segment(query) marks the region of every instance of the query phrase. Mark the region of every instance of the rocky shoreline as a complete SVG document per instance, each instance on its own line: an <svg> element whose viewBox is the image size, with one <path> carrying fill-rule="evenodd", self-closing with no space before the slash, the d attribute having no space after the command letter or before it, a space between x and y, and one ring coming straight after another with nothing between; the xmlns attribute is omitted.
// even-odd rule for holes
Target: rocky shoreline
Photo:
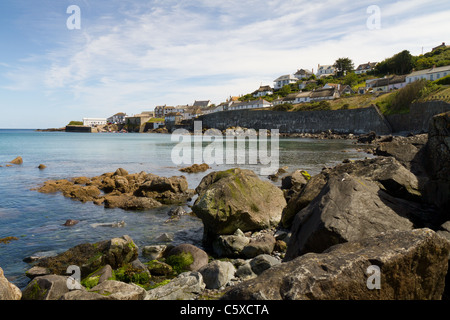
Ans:
<svg viewBox="0 0 450 320"><path fill-rule="evenodd" d="M428 134L403 137L369 135L348 137L358 143L367 143L367 150L376 158L354 161L349 160L332 168L324 168L320 174L310 176L300 168L292 172L280 171L277 177L282 180L281 187L260 179L252 171L237 169L208 173L195 190L189 190L184 176L165 178L146 173L130 174L122 169L93 178L81 177L70 180L48 181L37 190L44 193L59 192L78 201L92 201L99 205L135 210L171 205L180 205L197 195L191 211L202 220L204 227L204 247L199 248L187 243L175 247L162 240L160 245L138 247L128 235L91 244L82 244L54 257L40 257L33 261L27 274L31 281L23 292L7 281L0 268L0 300L198 300L207 299L238 300L423 300L450 299L450 277L448 273L450 248L450 111L432 118ZM73 282L66 270L72 265L80 267L80 283ZM168 212L170 219L185 214L184 210L176 207ZM371 270L378 270L378 282L372 283Z"/></svg>

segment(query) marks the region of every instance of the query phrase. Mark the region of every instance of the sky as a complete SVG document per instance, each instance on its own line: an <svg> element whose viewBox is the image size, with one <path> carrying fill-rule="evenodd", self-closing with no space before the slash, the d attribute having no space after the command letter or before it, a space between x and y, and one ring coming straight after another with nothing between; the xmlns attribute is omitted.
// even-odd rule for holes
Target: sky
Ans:
<svg viewBox="0 0 450 320"><path fill-rule="evenodd" d="M302 68L317 71L318 65L333 64L338 58L348 57L357 65L369 62L378 62L403 50L409 50L414 56L427 52L444 41L450 44L450 2L446 0L364 1L330 0L221 0L147 0L0 0L0 128L57 128L86 117L108 117L121 111L131 115L153 110L158 105L192 105L195 100L210 100L217 105L228 98L253 92L261 85L273 85L273 80L282 75L291 74ZM80 10L70 10L74 6Z"/></svg>

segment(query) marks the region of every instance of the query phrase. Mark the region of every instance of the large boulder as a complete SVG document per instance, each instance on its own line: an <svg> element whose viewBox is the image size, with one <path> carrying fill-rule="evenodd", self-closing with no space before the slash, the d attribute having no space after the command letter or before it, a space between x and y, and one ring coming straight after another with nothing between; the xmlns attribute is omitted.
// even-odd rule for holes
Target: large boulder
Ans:
<svg viewBox="0 0 450 320"><path fill-rule="evenodd" d="M405 201L393 197L381 189L379 185L372 181L352 176L347 174L343 175L331 178L316 198L305 208L296 215L292 228L292 235L289 241L285 259L289 260L308 252L321 252L335 244L356 240L390 230L396 229L401 230L413 230L414 224L407 218L413 215L417 207L412 205Z"/></svg>
<svg viewBox="0 0 450 320"><path fill-rule="evenodd" d="M428 134L415 135L417 136L405 137L397 136L392 138L390 141L380 141L374 152L375 155L389 157L393 157L409 170L411 170L415 175L421 176L425 174L424 163L425 146L428 139Z"/></svg>
<svg viewBox="0 0 450 320"><path fill-rule="evenodd" d="M192 209L195 214L203 221L204 226L205 240L212 236L227 234L233 234L237 229L241 229L243 232L264 229L278 224L280 220L282 211L286 204L285 199L281 190L268 181L262 181L253 171L240 169L232 169L225 171L211 173L204 177L196 190L198 197Z"/></svg>
<svg viewBox="0 0 450 320"><path fill-rule="evenodd" d="M22 297L22 293L20 289L16 286L7 280L5 276L2 268L0 268L0 300L21 300Z"/></svg>
<svg viewBox="0 0 450 320"><path fill-rule="evenodd" d="M51 273L57 275L66 275L67 268L71 265L79 266L81 271L81 277L83 278L102 267L108 264L114 269L120 268L124 265L133 261L138 257L138 248L129 236L124 235L124 237L107 240L92 244L88 243L78 245L54 257L48 257L39 261L35 266L45 268Z"/></svg>
<svg viewBox="0 0 450 320"><path fill-rule="evenodd" d="M409 231L393 231L356 241L334 246L322 254L309 253L291 261L274 266L264 272L256 278L241 283L235 286L224 295L222 299L227 300L246 300L255 299L280 300L284 299L289 300L405 300L440 299L444 290L444 283L448 265L448 255L450 251L450 243L429 229L417 229ZM369 285L376 283L370 276L374 275L369 267L375 265L380 269L380 290Z"/></svg>
<svg viewBox="0 0 450 320"><path fill-rule="evenodd" d="M420 201L421 197L421 189L418 178L393 157L380 157L376 158L356 161L340 164L333 168L324 170L320 173L312 177L299 193L291 199L283 211L283 215L281 221L283 226L287 228L291 226L295 216L298 212L307 206L313 199L317 197L329 179L346 173L372 181L379 185L385 192L393 196L407 200Z"/></svg>
<svg viewBox="0 0 450 320"><path fill-rule="evenodd" d="M430 120L429 133L429 137L427 147L427 167L432 180L427 185L426 195L427 201L439 207L443 214L444 221L450 219L449 211L450 213L450 112L446 112L435 116Z"/></svg>

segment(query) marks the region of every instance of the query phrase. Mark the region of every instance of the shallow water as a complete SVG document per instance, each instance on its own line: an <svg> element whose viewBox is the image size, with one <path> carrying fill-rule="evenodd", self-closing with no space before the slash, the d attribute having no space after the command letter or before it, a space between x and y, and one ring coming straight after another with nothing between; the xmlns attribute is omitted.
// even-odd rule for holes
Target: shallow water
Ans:
<svg viewBox="0 0 450 320"><path fill-rule="evenodd" d="M170 154L179 141L171 141L171 135L157 134L98 134L51 132L38 132L31 130L0 130L0 203L0 238L13 236L19 239L6 244L0 244L0 266L9 280L21 288L25 287L29 280L24 274L31 265L22 261L25 257L38 254L53 254L62 252L81 243L100 241L128 234L139 247L159 243L156 238L166 232L174 235L173 244L188 242L200 246L203 229L202 222L196 217L184 216L178 221L166 223L168 207L136 212L119 209L108 209L89 203L83 203L66 198L59 194L41 194L33 189L50 179L61 179L82 176L92 177L123 168L132 173L144 171L162 176L186 175L190 188L194 189L205 175L212 171L233 168L236 164L215 164L207 172L195 174L183 174L177 170L187 165L174 165ZM288 166L289 170L302 169L314 174L319 173L324 166L332 166L347 158L358 159L366 157L365 153L357 152L351 141L339 140L322 140L281 138L279 144L280 166ZM126 224L124 228L96 227L92 224L118 222L123 220ZM24 161L23 165L8 167L4 166L17 156L21 156ZM245 164L238 167L254 170L258 175L262 166ZM75 219L80 221L76 226L69 227L62 226L67 219ZM36 167L42 163L48 167L44 170L40 170ZM267 175L260 178L267 179Z"/></svg>

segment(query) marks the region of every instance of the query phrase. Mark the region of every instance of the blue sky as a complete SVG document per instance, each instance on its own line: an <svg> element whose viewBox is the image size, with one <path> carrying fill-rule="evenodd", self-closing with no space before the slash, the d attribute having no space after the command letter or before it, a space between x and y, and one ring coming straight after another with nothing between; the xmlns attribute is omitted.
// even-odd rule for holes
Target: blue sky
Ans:
<svg viewBox="0 0 450 320"><path fill-rule="evenodd" d="M130 115L151 110L158 105L180 105L191 104L196 100L210 100L217 105L229 97L254 91L261 85L273 85L273 80L283 74L293 73L300 68L317 70L317 64L333 64L338 57L349 57L357 64L381 60L405 49L416 55L427 51L443 42L450 43L450 4L448 0L368 1L325 0L319 1L295 0L282 1L274 0L198 0L194 1L162 0L139 1L135 0L5 0L0 3L0 128L37 128L62 127L72 120L80 120L84 117L107 117L118 112L125 112ZM71 15L66 12L70 4L80 7L81 30L69 30L65 23ZM381 19L379 29L367 28L367 22L371 15L366 9L373 5L379 6Z"/></svg>

